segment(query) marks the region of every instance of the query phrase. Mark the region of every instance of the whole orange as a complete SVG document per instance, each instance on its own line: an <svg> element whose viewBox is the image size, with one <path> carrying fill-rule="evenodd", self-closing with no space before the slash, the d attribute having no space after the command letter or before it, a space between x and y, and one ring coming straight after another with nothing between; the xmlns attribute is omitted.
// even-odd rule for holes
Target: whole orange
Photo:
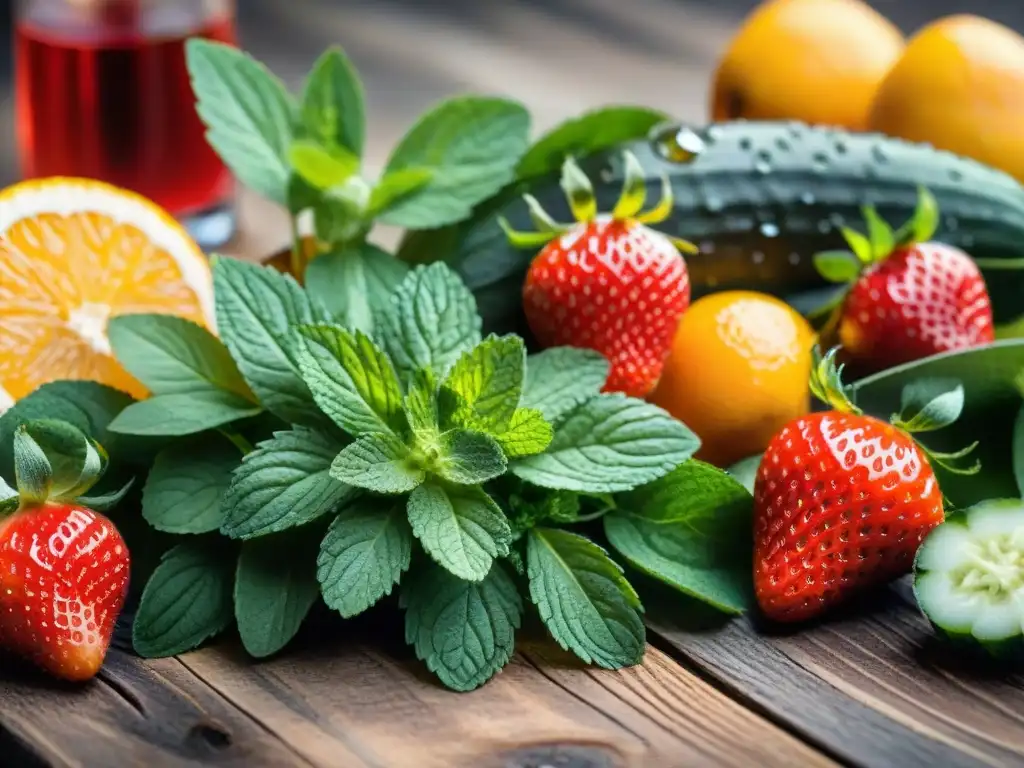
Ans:
<svg viewBox="0 0 1024 768"><path fill-rule="evenodd" d="M904 42L902 34L893 24L861 0L769 0L751 12L731 42L714 75L711 99L712 118L717 121L736 119L790 119L862 131L878 84L901 54Z"/></svg>
<svg viewBox="0 0 1024 768"><path fill-rule="evenodd" d="M926 26L910 40L902 56L881 84L872 107L869 124L871 129L909 140L930 143L935 147L973 158L1007 172L1024 183L1024 37L996 22L970 15L958 15L945 18Z"/></svg>
<svg viewBox="0 0 1024 768"><path fill-rule="evenodd" d="M727 291L706 296L693 303L681 321L660 383L650 399L687 425L703 440L698 458L723 467L764 450L773 436L789 421L810 411L809 380L815 334L805 319L778 298L750 291Z"/></svg>

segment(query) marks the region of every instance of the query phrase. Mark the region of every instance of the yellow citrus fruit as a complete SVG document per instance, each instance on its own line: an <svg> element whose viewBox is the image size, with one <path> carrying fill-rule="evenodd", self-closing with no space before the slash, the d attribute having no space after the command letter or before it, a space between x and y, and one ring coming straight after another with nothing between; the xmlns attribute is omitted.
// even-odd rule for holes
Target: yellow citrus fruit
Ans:
<svg viewBox="0 0 1024 768"><path fill-rule="evenodd" d="M147 393L141 384L120 367L112 355L106 332L108 319L121 314L161 313L178 315L213 328L212 283L208 260L183 228L166 212L141 196L94 180L50 178L16 184L0 193L0 411L46 382L63 379L90 379L141 397Z"/></svg>
<svg viewBox="0 0 1024 768"><path fill-rule="evenodd" d="M881 84L872 107L869 125L871 129L908 140L929 143L938 148L973 158L1005 171L1024 183L1024 36L993 21L969 15L958 15L942 19L925 27L910 40L902 56Z"/></svg>
<svg viewBox="0 0 1024 768"><path fill-rule="evenodd" d="M721 467L763 451L772 437L790 420L810 411L809 380L815 334L805 319L780 299L750 291L727 291L706 296L693 303L681 320L662 378L650 399L689 426L701 439L703 445L697 457Z"/></svg>
<svg viewBox="0 0 1024 768"><path fill-rule="evenodd" d="M877 86L902 52L904 41L901 32L889 21L861 0L770 0L755 8L731 42L714 75L711 93L711 114L716 121L742 118L760 120L784 119L863 130Z"/></svg>

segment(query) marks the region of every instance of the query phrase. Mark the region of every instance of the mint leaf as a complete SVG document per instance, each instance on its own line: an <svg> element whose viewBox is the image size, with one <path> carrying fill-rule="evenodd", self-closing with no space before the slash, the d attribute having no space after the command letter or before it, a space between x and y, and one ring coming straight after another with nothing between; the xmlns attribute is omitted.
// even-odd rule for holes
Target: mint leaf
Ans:
<svg viewBox="0 0 1024 768"><path fill-rule="evenodd" d="M511 462L511 471L524 480L543 487L589 493L614 493L628 490L661 477L692 456L700 446L699 439L684 425L659 408L643 401L616 394L607 394L594 397L570 411L556 427L554 438L544 453Z"/></svg>
<svg viewBox="0 0 1024 768"><path fill-rule="evenodd" d="M218 540L195 540L175 547L166 553L146 584L133 624L133 645L136 652L144 658L169 657L194 649L206 640L220 633L230 625L234 617L232 593L236 560Z"/></svg>
<svg viewBox="0 0 1024 768"><path fill-rule="evenodd" d="M331 434L295 426L291 431L276 432L271 439L260 443L256 450L246 455L241 464L234 472L230 486L223 500L224 521L220 529L224 535L235 538L248 539L304 525L335 510L355 495L356 490L330 477L330 465L344 444Z"/></svg>
<svg viewBox="0 0 1024 768"><path fill-rule="evenodd" d="M522 406L539 410L547 421L554 421L577 405L598 394L605 385L610 369L610 363L600 353L586 349L570 347L554 347L528 357L526 374L521 403Z"/></svg>
<svg viewBox="0 0 1024 768"><path fill-rule="evenodd" d="M470 691L482 685L507 664L513 652L515 631L520 627L523 605L515 584L501 565L496 563L481 582L465 581L436 566L424 568L401 589L401 605L405 610L405 641L413 645L417 655L444 684L455 691Z"/></svg>
<svg viewBox="0 0 1024 768"><path fill-rule="evenodd" d="M325 311L310 300L294 279L273 269L226 258L217 258L213 266L216 311L219 331L246 381L261 403L270 411L287 422L314 426L323 422L323 418L299 372L298 357L299 342L293 330L296 325L313 323L324 318Z"/></svg>
<svg viewBox="0 0 1024 768"><path fill-rule="evenodd" d="M417 487L409 498L407 511L412 530L428 554L438 563L459 578L478 582L486 576L495 558L507 554L511 539L511 530L502 509L479 487L445 487L431 482Z"/></svg>
<svg viewBox="0 0 1024 768"><path fill-rule="evenodd" d="M224 521L222 499L231 482L231 473L240 464L242 457L238 449L225 439L213 436L205 436L201 439L174 444L158 454L143 489L142 500L142 515L154 529L175 534L198 534L218 530Z"/></svg>
<svg viewBox="0 0 1024 768"><path fill-rule="evenodd" d="M753 494L757 475L764 454L758 454L743 459L729 467L727 471L734 479L750 493Z"/></svg>
<svg viewBox="0 0 1024 768"><path fill-rule="evenodd" d="M159 395L199 392L215 389L232 393L252 402L256 401L226 347L208 330L183 318L170 315L138 314L115 317L108 322L107 332L114 353L119 363L152 392Z"/></svg>
<svg viewBox="0 0 1024 768"><path fill-rule="evenodd" d="M363 154L366 124L364 90L356 69L340 47L332 47L323 53L314 65L304 87L301 105L302 124L306 131L322 144L329 147L333 145L346 149L358 158Z"/></svg>
<svg viewBox="0 0 1024 768"><path fill-rule="evenodd" d="M308 529L277 534L244 542L238 559L234 590L234 611L240 637L245 650L254 658L263 658L278 652L293 639L319 595L314 559L320 536L313 536Z"/></svg>
<svg viewBox="0 0 1024 768"><path fill-rule="evenodd" d="M291 144L288 154L290 164L300 176L314 188L318 190L326 190L342 184L359 171L360 158L348 151L339 147L329 147L308 139L298 139Z"/></svg>
<svg viewBox="0 0 1024 768"><path fill-rule="evenodd" d="M425 472L413 461L410 449L400 440L393 435L385 433L364 435L343 449L333 461L330 472L333 478L352 486L386 494L407 493L425 480Z"/></svg>
<svg viewBox="0 0 1024 768"><path fill-rule="evenodd" d="M402 395L394 369L385 353L360 331L351 332L339 326L320 325L308 326L298 328L304 343L299 359L302 375L322 411L343 430L357 437L366 434L400 432L405 422L402 407Z"/></svg>
<svg viewBox="0 0 1024 768"><path fill-rule="evenodd" d="M934 431L948 426L956 422L962 414L965 403L965 395L963 386L959 381L950 379L921 379L904 386L901 395L901 412L897 418L898 423L908 432Z"/></svg>
<svg viewBox="0 0 1024 768"><path fill-rule="evenodd" d="M450 423L494 435L505 431L519 403L524 376L526 357L525 346L521 338L512 335L499 337L492 334L471 350L461 354L442 385L457 396L459 406L450 417Z"/></svg>
<svg viewBox="0 0 1024 768"><path fill-rule="evenodd" d="M219 390L212 389L200 392L160 395L129 405L109 424L108 429L113 432L128 435L170 437L191 435L257 415L262 411L261 407L234 394Z"/></svg>
<svg viewBox="0 0 1024 768"><path fill-rule="evenodd" d="M495 435L495 439L501 447L505 455L509 459L519 458L541 453L547 449L553 439L554 431L551 425L546 421L539 410L524 408L515 410L508 426L501 434Z"/></svg>
<svg viewBox="0 0 1024 768"><path fill-rule="evenodd" d="M752 552L750 536L737 534L752 530L752 498L749 492L727 473L703 462L691 459L662 479L631 492L616 497L617 509L603 518L604 530L612 547L636 568L685 593L728 613L740 613L753 605L751 570Z"/></svg>
<svg viewBox="0 0 1024 768"><path fill-rule="evenodd" d="M494 194L513 180L515 165L527 147L530 122L529 112L519 103L499 98L464 96L442 102L422 116L395 148L385 168L385 175L411 168L430 169L434 175L427 185L399 201L379 218L383 223L413 229L429 229L457 222L469 216L476 205Z"/></svg>
<svg viewBox="0 0 1024 768"><path fill-rule="evenodd" d="M444 376L462 353L475 347L481 340L481 322L472 293L451 269L439 262L426 266L418 266L409 273L393 294L390 306L377 317L378 334L403 383L419 369L430 368L439 376Z"/></svg>
<svg viewBox="0 0 1024 768"><path fill-rule="evenodd" d="M439 417L437 399L437 383L430 369L421 369L415 372L409 383L407 395L404 400L404 410L410 426L414 433L423 432L430 434L435 433L438 427Z"/></svg>
<svg viewBox="0 0 1024 768"><path fill-rule="evenodd" d="M527 562L530 594L546 627L561 647L574 653L585 662L613 670L639 663L645 650L645 631L639 613L641 606L640 600L618 566L603 549L582 536L552 528L535 528L528 533Z"/></svg>
<svg viewBox="0 0 1024 768"><path fill-rule="evenodd" d="M318 577L326 604L346 618L358 615L389 594L410 565L413 539L405 513L405 499L381 499L363 498L347 506L332 523L322 543L317 563Z"/></svg>
<svg viewBox="0 0 1024 768"><path fill-rule="evenodd" d="M206 139L241 182L271 200L285 205L290 170L287 159L295 118L295 105L283 84L260 63L236 47L196 38L186 42L186 59L193 90L197 99L196 110L207 128Z"/></svg>
<svg viewBox="0 0 1024 768"><path fill-rule="evenodd" d="M520 161L517 170L517 178L522 181L558 171L567 156L585 157L601 150L610 149L632 139L645 138L655 126L669 119L665 113L643 107L625 106L610 106L600 108L571 119L555 127L538 139Z"/></svg>
<svg viewBox="0 0 1024 768"><path fill-rule="evenodd" d="M504 474L507 468L507 462L500 446L494 439L483 433L457 429L444 433L441 437L441 460L435 471L441 477L453 483L472 485L485 482Z"/></svg>
<svg viewBox="0 0 1024 768"><path fill-rule="evenodd" d="M367 242L358 246L320 255L311 261L306 270L305 279L306 290L314 300L319 300L338 323L351 330L360 330L371 335L375 331L374 314L390 306L391 295L409 271L408 265L378 247Z"/></svg>
<svg viewBox="0 0 1024 768"><path fill-rule="evenodd" d="M389 211L403 200L428 184L434 178L434 171L429 168L408 167L404 169L392 171L384 175L372 190L366 214L368 218L376 218Z"/></svg>

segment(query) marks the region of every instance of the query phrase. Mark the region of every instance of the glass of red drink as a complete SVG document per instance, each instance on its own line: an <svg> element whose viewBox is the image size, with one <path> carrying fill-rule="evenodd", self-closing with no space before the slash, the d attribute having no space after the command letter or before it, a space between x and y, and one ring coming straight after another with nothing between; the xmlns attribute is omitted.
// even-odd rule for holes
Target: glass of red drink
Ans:
<svg viewBox="0 0 1024 768"><path fill-rule="evenodd" d="M18 144L24 177L67 176L93 178L136 191L164 207L183 222L202 246L213 249L229 239L234 229L232 176L205 140L185 62L184 42L193 35L235 44L234 0L15 0L15 80Z"/></svg>

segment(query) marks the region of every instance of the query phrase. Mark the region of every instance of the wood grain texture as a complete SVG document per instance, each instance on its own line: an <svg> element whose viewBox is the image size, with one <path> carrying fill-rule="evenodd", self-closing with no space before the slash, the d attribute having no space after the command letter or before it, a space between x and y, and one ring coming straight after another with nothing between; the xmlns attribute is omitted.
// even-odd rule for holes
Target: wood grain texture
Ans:
<svg viewBox="0 0 1024 768"><path fill-rule="evenodd" d="M969 658L935 638L926 620L918 613L906 584L902 582L819 624L786 633L756 628L746 619L722 623L698 609L682 612L677 602L672 609L648 606L652 641L698 667L721 686L802 738L842 761L873 768L966 767L1024 765L1024 677L1006 673L984 660Z"/></svg>

